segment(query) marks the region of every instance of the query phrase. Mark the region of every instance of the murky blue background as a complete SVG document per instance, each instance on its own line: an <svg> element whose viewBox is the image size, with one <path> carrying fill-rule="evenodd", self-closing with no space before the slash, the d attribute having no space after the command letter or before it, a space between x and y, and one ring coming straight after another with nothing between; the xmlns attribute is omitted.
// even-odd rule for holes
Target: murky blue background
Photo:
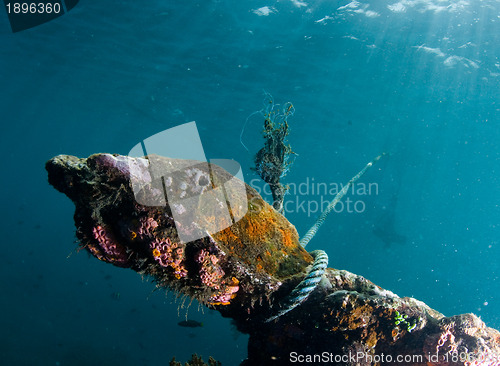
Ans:
<svg viewBox="0 0 500 366"><path fill-rule="evenodd" d="M447 315L475 312L491 327L500 328L500 204L500 124L500 1L403 0L399 2L297 1L82 1L67 15L35 28L12 35L5 12L0 11L0 86L2 177L0 296L0 360L5 365L164 365L174 356L184 361L194 352L213 356L225 365L236 365L246 356L246 335L237 336L229 321L193 302L187 317L204 322L203 328L181 328L176 323L185 319L187 303L166 295L131 271L104 264L76 250L72 202L48 185L43 163L61 152L84 157L97 152L127 153L137 142L175 125L196 120L208 158L232 158L243 164L247 181L257 178L250 172L251 157L240 143L240 133L247 117L263 107L264 91L271 93L279 104L290 100L297 110L290 122L289 140L298 157L284 182L344 183L380 152L390 153L364 176L361 182L377 184L377 193L350 195L352 202L362 201L363 212L340 212L331 216L307 249L325 248L330 257L330 265L360 274L401 296L414 296ZM302 236L320 213L302 211L301 204L311 208L323 198L312 193L290 196L287 216ZM253 115L243 137L254 150L260 145L261 120Z"/></svg>

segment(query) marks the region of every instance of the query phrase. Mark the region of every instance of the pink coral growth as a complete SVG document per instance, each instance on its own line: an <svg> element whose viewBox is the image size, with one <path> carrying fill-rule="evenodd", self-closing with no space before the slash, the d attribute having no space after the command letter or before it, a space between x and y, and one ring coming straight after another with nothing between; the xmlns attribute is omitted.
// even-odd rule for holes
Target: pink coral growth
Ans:
<svg viewBox="0 0 500 366"><path fill-rule="evenodd" d="M128 255L124 247L117 243L112 234L104 227L100 225L97 225L92 229L93 237L99 243L99 249L89 244L88 248L93 255L102 260L115 264L119 266L127 266L128 260Z"/></svg>
<svg viewBox="0 0 500 366"><path fill-rule="evenodd" d="M155 259L161 266L166 267L170 267L174 269L174 273L177 278L185 277L187 275L187 271L183 265L184 253L184 247L177 244L171 242L170 237L166 239L156 239L150 243L150 247L152 251L153 255Z"/></svg>
<svg viewBox="0 0 500 366"><path fill-rule="evenodd" d="M195 256L195 261L201 265L200 272L200 278L203 284L209 287L216 289L220 289L221 283L223 283L222 279L225 273L218 263L219 259L216 255L210 253L205 249L201 249Z"/></svg>
<svg viewBox="0 0 500 366"><path fill-rule="evenodd" d="M202 249L195 254L195 261L200 264L200 278L202 283L213 289L219 290L217 294L211 296L208 302L213 305L229 305L231 300L235 297L239 289L239 281L234 277L227 281L223 278L225 274L219 263L220 259L216 254L211 254L207 249Z"/></svg>
<svg viewBox="0 0 500 366"><path fill-rule="evenodd" d="M153 230L157 227L158 227L158 222L154 219L150 217L146 218L144 217L139 220L139 226L137 232L138 236L142 239L151 236Z"/></svg>

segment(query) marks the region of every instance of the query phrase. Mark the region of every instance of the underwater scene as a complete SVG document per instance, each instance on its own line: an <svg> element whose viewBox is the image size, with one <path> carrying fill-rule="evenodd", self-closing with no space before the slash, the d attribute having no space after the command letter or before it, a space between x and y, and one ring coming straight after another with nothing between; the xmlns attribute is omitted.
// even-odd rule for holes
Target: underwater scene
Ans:
<svg viewBox="0 0 500 366"><path fill-rule="evenodd" d="M338 1L280 0L228 1L5 1L0 14L0 50L2 170L0 344L0 365L105 366L191 365L500 365L500 197L500 0L444 0Z"/></svg>

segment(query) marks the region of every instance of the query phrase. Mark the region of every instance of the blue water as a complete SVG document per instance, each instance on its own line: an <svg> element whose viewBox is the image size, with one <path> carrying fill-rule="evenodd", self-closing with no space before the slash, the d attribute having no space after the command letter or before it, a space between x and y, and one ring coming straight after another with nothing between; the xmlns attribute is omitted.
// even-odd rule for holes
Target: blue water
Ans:
<svg viewBox="0 0 500 366"><path fill-rule="evenodd" d="M213 356L225 365L237 365L246 355L247 335L237 336L228 319L192 303L187 317L204 322L203 328L181 328L176 324L185 318L187 309L171 294L167 297L133 272L102 263L76 250L72 202L48 185L43 163L61 152L84 157L97 152L127 153L137 142L175 125L196 120L208 158L233 158L243 165L247 182L257 177L250 172L251 157L240 143L240 132L247 117L261 108L265 90L279 103L292 102L296 111L290 122L289 142L298 156L284 183L344 183L374 157L383 152L391 154L366 173L361 182L376 184L377 191L349 196L362 212L341 212L331 215L307 249L326 249L332 266L357 273L402 296L414 296L447 315L475 312L491 327L500 328L500 147L500 1L429 0L392 2L304 1L110 1L92 2L83 0L69 13L53 21L12 35L5 13L0 11L0 50L2 189L1 239L0 358L4 365L165 365L172 356L185 361L193 353ZM320 213L302 211L300 203L320 202L321 194L290 194L287 216L302 236ZM246 139L262 127L253 116ZM252 137L252 148L261 143Z"/></svg>

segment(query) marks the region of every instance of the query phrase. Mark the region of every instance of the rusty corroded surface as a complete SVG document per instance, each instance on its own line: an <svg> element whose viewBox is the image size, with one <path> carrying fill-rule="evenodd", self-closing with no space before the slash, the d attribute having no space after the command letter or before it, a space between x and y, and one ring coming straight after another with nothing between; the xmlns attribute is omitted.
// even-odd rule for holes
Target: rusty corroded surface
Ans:
<svg viewBox="0 0 500 366"><path fill-rule="evenodd" d="M150 276L157 286L186 294L232 318L238 329L250 335L248 358L242 365L286 365L300 363L322 365L423 365L427 366L462 365L500 366L500 333L484 324L477 316L470 314L446 317L416 299L398 296L357 275L342 270L328 269L319 285L304 303L272 322L264 322L305 275L313 259L299 244L296 229L269 205L250 186L245 186L246 195L231 203L231 218L246 212L243 218L225 229L189 242L180 241L178 233L186 234L218 223L218 209L202 202L195 206L197 224L183 225L175 221L172 209L182 213L182 207L167 201L162 205L150 206L138 203L142 198L161 197L163 193L147 174L147 163L145 159L106 154L95 154L86 159L60 155L47 162L50 183L75 203L75 222L81 247L100 260ZM227 183L233 176L213 165L195 165L199 162L149 156L157 168L176 172L164 179L164 187L179 195L193 196ZM134 196L130 177L144 183Z"/></svg>

